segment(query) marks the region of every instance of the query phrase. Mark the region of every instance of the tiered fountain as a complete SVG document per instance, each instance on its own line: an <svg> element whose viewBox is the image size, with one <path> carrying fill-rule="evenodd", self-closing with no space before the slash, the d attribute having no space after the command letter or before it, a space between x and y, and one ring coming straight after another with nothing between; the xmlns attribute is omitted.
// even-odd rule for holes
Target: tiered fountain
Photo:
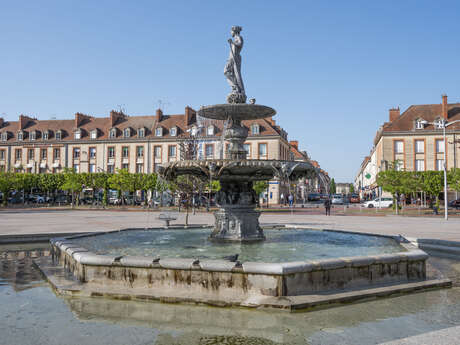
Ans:
<svg viewBox="0 0 460 345"><path fill-rule="evenodd" d="M247 153L243 146L248 134L248 129L241 124L242 120L252 120L271 117L277 113L272 107L255 104L255 100L251 99L249 104L246 103L246 96L241 74L241 57L240 53L243 46L243 39L240 34L242 28L234 25L231 32L234 39L229 39L230 53L224 72L232 89L231 93L227 96L227 103L201 107L197 116L210 119L227 121L228 125L223 134L225 139L229 144L227 159L211 160L184 160L167 164L163 172L166 178L172 180L180 175L191 174L207 180L211 178L219 180L221 188L217 195L216 202L220 208L215 214L216 222L210 238L217 241L234 241L243 242L260 241L266 239L258 221L260 213L254 209L258 197L253 189L253 181L269 180L274 177L295 178L316 174L318 170L308 162L300 162L273 160L246 160Z"/></svg>

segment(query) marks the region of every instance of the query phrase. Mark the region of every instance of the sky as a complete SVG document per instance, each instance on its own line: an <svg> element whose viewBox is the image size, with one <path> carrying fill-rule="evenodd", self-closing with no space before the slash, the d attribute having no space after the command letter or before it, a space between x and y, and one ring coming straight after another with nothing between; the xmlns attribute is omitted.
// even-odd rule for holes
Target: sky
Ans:
<svg viewBox="0 0 460 345"><path fill-rule="evenodd" d="M223 103L230 90L223 73L227 57L231 25L240 25L245 43L242 53L242 72L247 95L277 110L276 121L287 131L290 140L299 140L300 150L305 150L338 182L352 182L364 157L370 153L374 136L379 126L388 120L388 109L399 106L402 112L413 104L441 103L441 94L448 94L449 103L460 102L460 27L458 23L460 1L389 0L385 1L284 1L254 0L120 1L114 0L80 1L0 1L0 117L15 122L21 113L43 119L71 119L77 111L95 116L108 116L110 110L123 108L129 116L152 114L161 105L166 114L181 114L187 105L197 109L202 105Z"/></svg>

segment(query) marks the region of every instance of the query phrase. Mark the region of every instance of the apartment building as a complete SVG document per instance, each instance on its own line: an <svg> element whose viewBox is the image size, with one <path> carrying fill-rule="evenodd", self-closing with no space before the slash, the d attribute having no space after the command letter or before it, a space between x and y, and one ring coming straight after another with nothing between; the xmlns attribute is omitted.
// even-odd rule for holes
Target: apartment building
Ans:
<svg viewBox="0 0 460 345"><path fill-rule="evenodd" d="M443 95L439 104L412 105L401 114L399 108L389 109L389 121L384 123L378 130L369 156L364 159L355 181L355 187L363 193L374 196L378 195L378 187L376 183L376 177L380 171L388 169L389 165L395 163L397 169L409 171L443 170L444 166L444 155L446 154L446 166L448 170L452 168L460 168L459 156L460 152L460 122L452 123L460 119L460 103L448 103L447 95ZM446 127L446 142L443 137L443 122L453 124Z"/></svg>
<svg viewBox="0 0 460 345"><path fill-rule="evenodd" d="M161 164L181 159L181 143L193 137L197 140L199 148L198 159L207 159L226 158L226 146L222 140L223 122L198 118L195 110L187 106L183 114L167 115L160 110L156 111L155 115L137 116L129 116L121 112L112 111L108 117L95 117L76 112L74 119L64 120L40 120L20 114L18 121L6 121L0 117L0 171L10 171L36 173L53 173L60 172L65 168L72 168L79 172L115 172L120 169L126 169L131 172L146 173L156 172ZM243 121L243 125L248 128L249 133L245 146L248 152L247 159L291 160L291 146L287 139L287 133L271 118L254 120ZM269 202L274 204L279 203L279 183Z"/></svg>

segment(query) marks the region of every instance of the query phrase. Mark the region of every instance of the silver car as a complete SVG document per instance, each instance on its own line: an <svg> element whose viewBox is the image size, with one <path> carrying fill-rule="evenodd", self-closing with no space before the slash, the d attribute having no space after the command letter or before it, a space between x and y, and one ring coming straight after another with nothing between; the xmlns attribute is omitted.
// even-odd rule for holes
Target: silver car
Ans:
<svg viewBox="0 0 460 345"><path fill-rule="evenodd" d="M344 200L342 195L338 194L333 194L335 195L332 195L331 203L333 204L340 205L344 204Z"/></svg>

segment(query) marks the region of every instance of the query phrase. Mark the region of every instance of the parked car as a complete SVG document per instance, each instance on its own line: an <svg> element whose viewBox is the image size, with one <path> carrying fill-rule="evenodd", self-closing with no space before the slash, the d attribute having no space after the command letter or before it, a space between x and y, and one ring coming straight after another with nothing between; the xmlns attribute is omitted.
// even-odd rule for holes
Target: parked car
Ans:
<svg viewBox="0 0 460 345"><path fill-rule="evenodd" d="M120 205L121 203L121 199L117 197L113 196L110 196L108 199L108 204L115 205Z"/></svg>
<svg viewBox="0 0 460 345"><path fill-rule="evenodd" d="M350 198L349 199L350 203L358 203L360 202L360 198L358 194L351 194Z"/></svg>
<svg viewBox="0 0 460 345"><path fill-rule="evenodd" d="M392 207L393 205L393 198L389 197L378 197L378 198L363 203L363 206L368 208L381 207Z"/></svg>
<svg viewBox="0 0 460 345"><path fill-rule="evenodd" d="M340 205L344 204L344 200L342 195L340 194L334 194L333 196L332 194L331 203L334 204L340 204Z"/></svg>
<svg viewBox="0 0 460 345"><path fill-rule="evenodd" d="M458 200L453 200L449 202L448 206L456 209L460 209L460 199L456 199Z"/></svg>
<svg viewBox="0 0 460 345"><path fill-rule="evenodd" d="M310 201L320 201L321 198L319 193L309 193L307 197L307 200Z"/></svg>
<svg viewBox="0 0 460 345"><path fill-rule="evenodd" d="M71 202L71 197L67 195L63 194L58 194L54 199L54 203L59 204L67 204Z"/></svg>

